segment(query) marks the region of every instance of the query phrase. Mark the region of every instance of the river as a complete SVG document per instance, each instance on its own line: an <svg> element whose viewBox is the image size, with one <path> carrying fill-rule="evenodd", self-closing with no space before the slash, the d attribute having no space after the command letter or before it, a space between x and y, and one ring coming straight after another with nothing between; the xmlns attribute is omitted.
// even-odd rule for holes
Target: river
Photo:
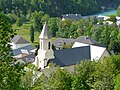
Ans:
<svg viewBox="0 0 120 90"><path fill-rule="evenodd" d="M82 17L84 18L94 16L104 15L102 16L106 15L105 16L116 14L116 10L108 10L110 11L106 11L95 14L84 16Z"/></svg>
<svg viewBox="0 0 120 90"><path fill-rule="evenodd" d="M110 11L106 11L95 14L89 16L93 16L104 15L111 15L116 14L116 10L108 10Z"/></svg>

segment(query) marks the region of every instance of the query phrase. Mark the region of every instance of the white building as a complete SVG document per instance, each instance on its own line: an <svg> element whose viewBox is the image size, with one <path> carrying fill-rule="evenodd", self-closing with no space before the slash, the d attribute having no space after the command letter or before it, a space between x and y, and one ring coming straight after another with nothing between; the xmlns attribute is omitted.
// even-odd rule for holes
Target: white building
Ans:
<svg viewBox="0 0 120 90"><path fill-rule="evenodd" d="M14 58L16 59L16 63L19 63L17 62L22 63L29 63L34 62L35 55L36 47L33 46L29 43L31 42L29 42L20 36L19 35L15 35L12 39L9 44L10 44L12 49L13 57Z"/></svg>
<svg viewBox="0 0 120 90"><path fill-rule="evenodd" d="M29 42L20 36L19 35L15 35L11 41L10 42L11 48L13 49L17 49L25 46L30 45L30 42Z"/></svg>
<svg viewBox="0 0 120 90"><path fill-rule="evenodd" d="M99 20L104 20L104 21L108 19L110 19L110 17L108 16L99 15L97 18Z"/></svg>
<svg viewBox="0 0 120 90"><path fill-rule="evenodd" d="M120 17L116 16L117 22L116 23L119 28L120 26Z"/></svg>

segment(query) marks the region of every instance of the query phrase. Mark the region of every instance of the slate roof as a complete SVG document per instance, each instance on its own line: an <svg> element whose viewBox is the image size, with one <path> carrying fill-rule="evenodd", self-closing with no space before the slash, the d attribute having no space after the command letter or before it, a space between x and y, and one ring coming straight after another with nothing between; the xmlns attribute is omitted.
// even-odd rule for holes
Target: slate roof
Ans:
<svg viewBox="0 0 120 90"><path fill-rule="evenodd" d="M81 19L81 14L64 14L66 15L62 15L62 18L68 19L77 20Z"/></svg>
<svg viewBox="0 0 120 90"><path fill-rule="evenodd" d="M80 61L85 60L91 59L91 58L90 54L91 56L90 51L90 46L85 46L85 47L71 48L70 49L56 50L54 53L55 58L50 60L48 63L51 62L55 63L57 65L61 66L65 66L74 65L80 63Z"/></svg>
<svg viewBox="0 0 120 90"><path fill-rule="evenodd" d="M81 36L77 38L76 38L75 42L79 42L87 44L93 44L97 45L97 41L94 40L86 36Z"/></svg>
<svg viewBox="0 0 120 90"><path fill-rule="evenodd" d="M29 50L37 49L35 47L31 45L27 45L27 46L16 49L13 50L13 55L15 56L21 54L22 54L21 49L26 50L29 52L31 51Z"/></svg>
<svg viewBox="0 0 120 90"><path fill-rule="evenodd" d="M19 35L15 35L11 41L12 42L14 42L16 44L26 44L31 43L20 36Z"/></svg>
<svg viewBox="0 0 120 90"><path fill-rule="evenodd" d="M22 60L26 63L30 63L34 62L35 58L35 55L33 54L31 54L17 59L18 60Z"/></svg>
<svg viewBox="0 0 120 90"><path fill-rule="evenodd" d="M57 38L56 40L52 42L55 47L62 47L66 44L69 44L74 43L74 39L70 38L66 39L67 38Z"/></svg>
<svg viewBox="0 0 120 90"><path fill-rule="evenodd" d="M42 30L41 34L40 34L39 38L44 39L48 39L52 38L51 34L48 27L47 23L45 21L45 23Z"/></svg>

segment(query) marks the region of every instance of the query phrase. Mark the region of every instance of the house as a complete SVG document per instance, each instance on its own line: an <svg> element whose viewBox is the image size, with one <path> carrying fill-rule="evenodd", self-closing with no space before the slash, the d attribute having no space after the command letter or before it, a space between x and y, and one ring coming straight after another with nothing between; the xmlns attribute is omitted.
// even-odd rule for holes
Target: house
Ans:
<svg viewBox="0 0 120 90"><path fill-rule="evenodd" d="M81 18L81 14L64 14L66 15L62 15L62 20L68 19L75 20L80 20Z"/></svg>
<svg viewBox="0 0 120 90"><path fill-rule="evenodd" d="M65 46L63 45L70 44L72 45L74 43L74 39L72 38L57 38L56 40L52 42L52 43L56 50L60 50Z"/></svg>
<svg viewBox="0 0 120 90"><path fill-rule="evenodd" d="M15 49L11 52L13 52L13 58L15 58L16 62L14 63L19 63L17 62L21 63L25 63L23 64L30 63L34 62L35 58L36 47L35 49L35 47L31 45L28 45L17 49Z"/></svg>
<svg viewBox="0 0 120 90"><path fill-rule="evenodd" d="M33 62L35 57L36 47L33 46L29 43L31 42L29 42L20 36L19 35L15 35L10 42L11 48L12 48L13 58L15 58L17 64L18 62L21 63L32 63Z"/></svg>
<svg viewBox="0 0 120 90"><path fill-rule="evenodd" d="M97 41L94 40L86 36L81 36L75 39L72 38L58 38L56 40L51 43L53 44L56 50L62 50L65 44L66 45L67 44L73 45L72 47L74 47L74 45L77 45L78 42L80 46L80 43L81 43L81 46L85 45L85 46L91 44L97 45ZM79 47L81 47L79 46Z"/></svg>
<svg viewBox="0 0 120 90"><path fill-rule="evenodd" d="M53 51L52 49L52 45L51 40L52 37L49 31L49 29L47 25L47 23L45 23L43 27L42 31L39 37L40 41L40 48L39 48L37 56L35 57L35 61L32 63L35 64L39 69L43 69L47 67L50 62L52 62L62 67L75 67L73 66L77 64L81 62L79 61L86 60L93 60L93 59L97 60L101 60L105 57L110 55L105 47L97 46L98 45L94 45L92 44L96 44L96 41L92 40L91 41L90 43L91 45L88 44L87 46L83 46L77 47L74 46L74 48L65 49L61 50L57 50Z"/></svg>
<svg viewBox="0 0 120 90"><path fill-rule="evenodd" d="M99 15L97 18L99 20L105 21L106 20L111 18L108 16Z"/></svg>
<svg viewBox="0 0 120 90"><path fill-rule="evenodd" d="M17 59L20 58L25 57L23 56L27 56L31 54L35 54L36 47L35 49L35 47L31 45L28 45L17 49L13 49L13 54L14 56L13 57Z"/></svg>
<svg viewBox="0 0 120 90"><path fill-rule="evenodd" d="M76 38L75 42L72 47L72 48L79 47L87 46L92 45L97 45L98 44L97 41L94 40L86 36L79 36L81 37Z"/></svg>
<svg viewBox="0 0 120 90"><path fill-rule="evenodd" d="M20 36L19 35L15 35L10 42L11 48L13 49L17 49L25 46L30 45L30 42L29 42Z"/></svg>
<svg viewBox="0 0 120 90"><path fill-rule="evenodd" d="M120 17L116 16L117 22L116 23L119 28L120 26Z"/></svg>

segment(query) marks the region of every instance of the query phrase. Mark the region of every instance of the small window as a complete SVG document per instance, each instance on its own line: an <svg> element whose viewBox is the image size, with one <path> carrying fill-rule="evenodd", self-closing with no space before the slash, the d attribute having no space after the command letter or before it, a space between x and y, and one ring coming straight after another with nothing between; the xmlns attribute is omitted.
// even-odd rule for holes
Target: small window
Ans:
<svg viewBox="0 0 120 90"><path fill-rule="evenodd" d="M48 44L48 48L50 51L50 41Z"/></svg>

